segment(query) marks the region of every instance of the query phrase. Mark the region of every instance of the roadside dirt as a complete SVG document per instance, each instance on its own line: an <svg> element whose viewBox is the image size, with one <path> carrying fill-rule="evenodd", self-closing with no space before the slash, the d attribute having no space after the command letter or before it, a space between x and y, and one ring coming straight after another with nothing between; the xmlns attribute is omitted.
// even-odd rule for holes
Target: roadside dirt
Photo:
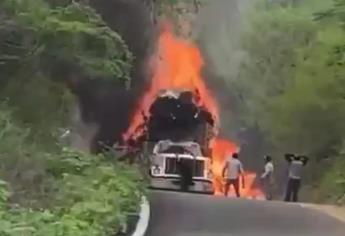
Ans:
<svg viewBox="0 0 345 236"><path fill-rule="evenodd" d="M339 206L329 205L325 205L307 204L302 204L303 207L307 207L311 209L317 210L327 214L345 223L345 206L341 207Z"/></svg>

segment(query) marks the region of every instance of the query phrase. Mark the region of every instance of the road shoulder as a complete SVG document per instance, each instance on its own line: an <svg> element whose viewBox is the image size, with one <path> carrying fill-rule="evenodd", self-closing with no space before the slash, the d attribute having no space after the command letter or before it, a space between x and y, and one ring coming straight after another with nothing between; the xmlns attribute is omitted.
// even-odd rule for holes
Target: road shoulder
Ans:
<svg viewBox="0 0 345 236"><path fill-rule="evenodd" d="M320 211L329 215L345 223L345 207L343 207L332 205L320 205L314 204L304 203L300 206L315 210Z"/></svg>

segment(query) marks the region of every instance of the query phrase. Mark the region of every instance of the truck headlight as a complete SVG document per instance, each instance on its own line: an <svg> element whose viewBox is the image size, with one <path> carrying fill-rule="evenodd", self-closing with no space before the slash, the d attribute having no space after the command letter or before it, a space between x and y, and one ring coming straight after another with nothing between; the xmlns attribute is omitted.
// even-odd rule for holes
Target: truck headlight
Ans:
<svg viewBox="0 0 345 236"><path fill-rule="evenodd" d="M155 166L153 166L152 169L152 173L153 175L157 175L161 174L161 168L157 165Z"/></svg>

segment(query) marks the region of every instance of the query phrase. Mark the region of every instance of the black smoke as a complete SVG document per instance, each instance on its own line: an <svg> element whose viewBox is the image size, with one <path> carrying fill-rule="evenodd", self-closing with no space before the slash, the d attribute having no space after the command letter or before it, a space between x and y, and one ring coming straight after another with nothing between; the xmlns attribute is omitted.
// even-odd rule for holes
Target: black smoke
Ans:
<svg viewBox="0 0 345 236"><path fill-rule="evenodd" d="M150 106L150 118L148 119L147 126L148 140L154 142L161 140L169 140L177 142L184 141L192 141L201 143L204 136L205 125L208 124L213 127L214 121L211 113L196 104L193 98L193 93L189 91L180 93L178 98L168 96L158 97L154 103Z"/></svg>
<svg viewBox="0 0 345 236"><path fill-rule="evenodd" d="M150 72L147 65L148 60L154 48L155 42L155 26L150 16L150 12L142 0L90 0L89 3L100 15L110 28L119 33L126 43L135 57L131 73L131 81L130 88L126 88L122 82L110 81L99 79L84 79L75 84L73 90L78 97L83 121L97 124L99 129L92 145L92 150L96 152L101 148L101 144L110 145L117 141L121 141L121 136L125 131L129 124L131 115L135 109L136 103L139 99L148 83Z"/></svg>

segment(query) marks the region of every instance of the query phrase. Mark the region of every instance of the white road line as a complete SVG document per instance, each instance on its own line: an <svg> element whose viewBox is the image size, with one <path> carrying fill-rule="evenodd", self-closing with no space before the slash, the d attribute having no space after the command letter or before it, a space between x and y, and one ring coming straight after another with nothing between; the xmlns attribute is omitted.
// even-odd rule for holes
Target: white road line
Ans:
<svg viewBox="0 0 345 236"><path fill-rule="evenodd" d="M133 236L144 236L147 230L149 222L150 216L150 206L148 201L146 197L144 195L142 198L141 209L139 217L140 217L136 226L136 229L132 235Z"/></svg>

